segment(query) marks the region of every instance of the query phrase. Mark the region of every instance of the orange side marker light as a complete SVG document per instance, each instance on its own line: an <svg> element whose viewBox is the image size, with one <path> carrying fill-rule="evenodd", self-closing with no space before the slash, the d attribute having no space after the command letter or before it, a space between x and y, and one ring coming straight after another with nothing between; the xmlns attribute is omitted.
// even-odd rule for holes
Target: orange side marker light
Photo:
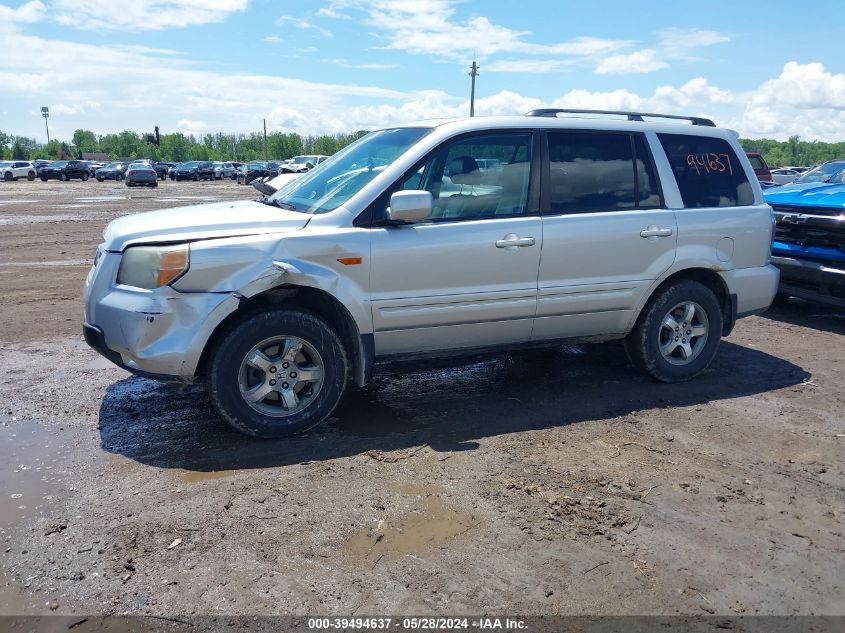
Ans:
<svg viewBox="0 0 845 633"><path fill-rule="evenodd" d="M337 261L344 265L358 265L362 264L362 257L347 257L345 258L338 258Z"/></svg>

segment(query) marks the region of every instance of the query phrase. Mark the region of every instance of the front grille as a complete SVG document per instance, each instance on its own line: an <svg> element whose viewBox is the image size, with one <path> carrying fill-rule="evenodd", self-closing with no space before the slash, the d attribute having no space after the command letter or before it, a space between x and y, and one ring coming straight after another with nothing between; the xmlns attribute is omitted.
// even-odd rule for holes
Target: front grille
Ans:
<svg viewBox="0 0 845 633"><path fill-rule="evenodd" d="M808 248L832 248L845 252L845 209L832 207L800 207L781 205L772 205L776 217L775 240L797 245Z"/></svg>

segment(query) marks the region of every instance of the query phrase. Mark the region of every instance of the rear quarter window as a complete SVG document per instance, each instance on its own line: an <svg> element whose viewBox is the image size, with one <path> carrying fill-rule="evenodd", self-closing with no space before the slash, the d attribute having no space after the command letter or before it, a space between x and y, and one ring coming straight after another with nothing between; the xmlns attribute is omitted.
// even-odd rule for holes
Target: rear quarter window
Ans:
<svg viewBox="0 0 845 633"><path fill-rule="evenodd" d="M657 134L667 156L677 183L685 208L749 206L754 204L754 192L741 163L729 143L723 139L711 137L675 134Z"/></svg>

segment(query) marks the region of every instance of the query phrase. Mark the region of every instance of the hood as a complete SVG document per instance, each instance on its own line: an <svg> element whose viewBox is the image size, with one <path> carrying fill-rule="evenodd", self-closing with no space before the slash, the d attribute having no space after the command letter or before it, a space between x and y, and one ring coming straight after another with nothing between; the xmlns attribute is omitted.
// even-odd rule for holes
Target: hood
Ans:
<svg viewBox="0 0 845 633"><path fill-rule="evenodd" d="M120 251L133 244L167 243L271 233L296 231L306 226L312 216L253 201L234 201L174 208L122 217L111 222L104 231L105 248L110 251Z"/></svg>
<svg viewBox="0 0 845 633"><path fill-rule="evenodd" d="M769 189L764 192L764 196L767 203L773 205L783 205L817 207L834 207L841 208L845 207L845 185L841 184L811 183L795 183Z"/></svg>

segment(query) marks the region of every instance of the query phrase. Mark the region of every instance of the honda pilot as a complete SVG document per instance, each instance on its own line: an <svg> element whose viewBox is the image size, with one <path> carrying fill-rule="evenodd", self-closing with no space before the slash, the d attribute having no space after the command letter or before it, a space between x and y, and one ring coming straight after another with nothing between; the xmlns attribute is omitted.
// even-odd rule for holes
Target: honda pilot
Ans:
<svg viewBox="0 0 845 633"><path fill-rule="evenodd" d="M551 345L574 340L622 340L633 366L659 382L685 381L705 371L738 318L767 310L778 288L778 270L769 262L774 218L736 134L700 117L546 109L519 116L415 123L372 132L261 200L214 203L127 216L113 221L106 229L85 284L85 337L90 345L119 366L143 377L184 382L207 381L210 397L222 417L246 434L267 438L302 432L330 417L348 385L365 386L379 361Z"/></svg>

